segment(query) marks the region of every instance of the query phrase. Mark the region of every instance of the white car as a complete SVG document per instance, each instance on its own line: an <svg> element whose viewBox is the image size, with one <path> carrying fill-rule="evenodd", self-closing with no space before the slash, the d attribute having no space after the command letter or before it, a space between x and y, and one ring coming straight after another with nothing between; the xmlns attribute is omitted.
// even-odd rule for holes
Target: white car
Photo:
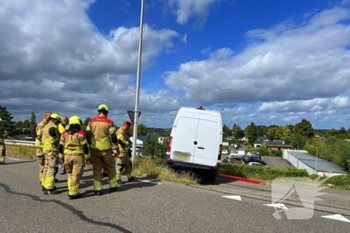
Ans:
<svg viewBox="0 0 350 233"><path fill-rule="evenodd" d="M255 166L265 166L263 164L256 162L249 162L248 165Z"/></svg>
<svg viewBox="0 0 350 233"><path fill-rule="evenodd" d="M228 151L225 149L222 150L222 155L228 155Z"/></svg>

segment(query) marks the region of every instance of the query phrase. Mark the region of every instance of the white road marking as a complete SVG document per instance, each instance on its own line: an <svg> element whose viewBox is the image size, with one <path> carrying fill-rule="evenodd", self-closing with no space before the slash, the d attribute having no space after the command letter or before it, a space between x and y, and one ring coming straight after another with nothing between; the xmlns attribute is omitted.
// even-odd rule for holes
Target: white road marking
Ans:
<svg viewBox="0 0 350 233"><path fill-rule="evenodd" d="M242 201L241 196L237 195L234 195L230 196L223 196L221 197L235 200Z"/></svg>
<svg viewBox="0 0 350 233"><path fill-rule="evenodd" d="M7 159L18 161L20 161L20 159L9 158Z"/></svg>
<svg viewBox="0 0 350 233"><path fill-rule="evenodd" d="M150 183L159 185L162 183L158 182L154 182L150 180L143 180L139 179L135 181L141 182Z"/></svg>
<svg viewBox="0 0 350 233"><path fill-rule="evenodd" d="M346 222L350 222L350 220L339 214L334 214L336 215L330 215L322 216L320 217L336 220Z"/></svg>
<svg viewBox="0 0 350 233"><path fill-rule="evenodd" d="M278 203L274 203L276 204L264 204L264 206L272 207L276 208L285 209L283 210L288 210L288 209L284 204Z"/></svg>

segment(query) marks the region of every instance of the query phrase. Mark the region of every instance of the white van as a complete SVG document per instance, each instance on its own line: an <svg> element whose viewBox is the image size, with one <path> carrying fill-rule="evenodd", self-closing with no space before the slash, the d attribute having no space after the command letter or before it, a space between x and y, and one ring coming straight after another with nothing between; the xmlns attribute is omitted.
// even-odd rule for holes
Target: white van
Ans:
<svg viewBox="0 0 350 233"><path fill-rule="evenodd" d="M197 108L181 107L178 112L174 122L168 143L167 154L167 164L172 168L189 169L194 170L199 173L203 181L214 181L220 166L222 151L222 139L223 135L222 130L222 118L220 112L211 110L206 110L201 107Z"/></svg>

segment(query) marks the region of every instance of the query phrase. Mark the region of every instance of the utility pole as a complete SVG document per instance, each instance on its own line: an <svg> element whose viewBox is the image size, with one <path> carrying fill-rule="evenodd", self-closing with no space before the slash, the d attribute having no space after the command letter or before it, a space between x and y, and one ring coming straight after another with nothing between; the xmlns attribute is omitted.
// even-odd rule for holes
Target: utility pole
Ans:
<svg viewBox="0 0 350 233"><path fill-rule="evenodd" d="M138 58L137 70L136 87L135 106L134 119L133 138L133 142L132 161L133 163L136 156L137 133L138 129L138 125L139 107L139 102L140 82L141 64L142 52L142 48L143 28L144 6L144 0L141 0L141 5L140 22L139 39Z"/></svg>

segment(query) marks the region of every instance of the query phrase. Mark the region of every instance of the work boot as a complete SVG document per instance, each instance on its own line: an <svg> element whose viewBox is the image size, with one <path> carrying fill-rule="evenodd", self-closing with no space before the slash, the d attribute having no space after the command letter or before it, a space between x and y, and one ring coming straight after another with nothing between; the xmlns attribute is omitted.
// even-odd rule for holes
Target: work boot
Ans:
<svg viewBox="0 0 350 233"><path fill-rule="evenodd" d="M47 190L46 189L43 185L42 187L42 190L43 192Z"/></svg>
<svg viewBox="0 0 350 233"><path fill-rule="evenodd" d="M136 180L137 179L134 175L133 177L128 178L128 182L131 182Z"/></svg>
<svg viewBox="0 0 350 233"><path fill-rule="evenodd" d="M49 190L46 189L44 192L45 195L58 194L60 193L58 189L55 187L53 189Z"/></svg>
<svg viewBox="0 0 350 233"><path fill-rule="evenodd" d="M58 182L58 180L59 179L55 178L55 182Z"/></svg>
<svg viewBox="0 0 350 233"><path fill-rule="evenodd" d="M81 197L81 194L79 194L74 196L68 195L70 200L77 199Z"/></svg>
<svg viewBox="0 0 350 233"><path fill-rule="evenodd" d="M110 192L112 193L117 191L117 190L116 186L115 188L110 188Z"/></svg>
<svg viewBox="0 0 350 233"><path fill-rule="evenodd" d="M95 191L95 195L100 196L102 195L102 191Z"/></svg>
<svg viewBox="0 0 350 233"><path fill-rule="evenodd" d="M125 182L121 180L117 180L117 183L120 184L125 184Z"/></svg>

